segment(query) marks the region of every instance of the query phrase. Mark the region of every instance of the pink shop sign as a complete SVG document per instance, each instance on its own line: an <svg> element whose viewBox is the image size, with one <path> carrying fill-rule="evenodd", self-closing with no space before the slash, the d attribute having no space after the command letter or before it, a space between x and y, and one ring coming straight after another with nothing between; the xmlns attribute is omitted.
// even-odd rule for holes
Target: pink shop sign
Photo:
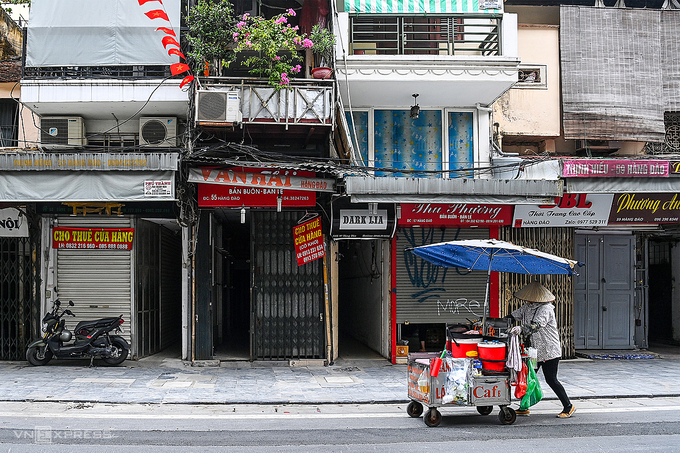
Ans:
<svg viewBox="0 0 680 453"><path fill-rule="evenodd" d="M598 160L588 159L571 159L563 161L563 177L669 177L669 162L660 160L641 160L607 159Z"/></svg>

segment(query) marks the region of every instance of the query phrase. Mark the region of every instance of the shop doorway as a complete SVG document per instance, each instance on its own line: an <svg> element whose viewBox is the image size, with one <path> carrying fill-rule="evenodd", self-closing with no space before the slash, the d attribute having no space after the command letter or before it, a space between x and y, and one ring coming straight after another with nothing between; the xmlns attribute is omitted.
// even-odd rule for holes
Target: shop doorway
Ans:
<svg viewBox="0 0 680 453"><path fill-rule="evenodd" d="M649 327L648 332L649 342L664 343L673 343L673 320L672 305L673 269L671 255L673 245L670 238L650 238L648 242L648 261L649 271L648 275L649 313Z"/></svg>
<svg viewBox="0 0 680 453"><path fill-rule="evenodd" d="M216 292L215 334L215 358L222 360L249 360L251 356L250 351L250 312L251 258L250 216L245 217L245 222L241 224L241 215L239 210L229 209L216 210L216 217L219 222L221 245L215 245L214 261L214 269L221 274L216 280L220 286L220 290Z"/></svg>

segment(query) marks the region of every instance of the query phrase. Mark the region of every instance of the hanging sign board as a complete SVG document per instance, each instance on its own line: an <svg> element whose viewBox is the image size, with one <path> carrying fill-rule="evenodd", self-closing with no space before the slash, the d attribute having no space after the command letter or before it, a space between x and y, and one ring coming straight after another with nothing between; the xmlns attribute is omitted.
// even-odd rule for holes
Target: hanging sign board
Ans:
<svg viewBox="0 0 680 453"><path fill-rule="evenodd" d="M29 235L28 222L26 217L18 210L14 208L5 208L0 210L0 237L28 237Z"/></svg>
<svg viewBox="0 0 680 453"><path fill-rule="evenodd" d="M401 216L398 220L398 226L408 227L412 226L435 227L450 226L454 227L467 226L475 226L484 227L489 226L510 225L512 221L513 206L509 205L492 205L472 203L455 203L445 204L423 203L401 203Z"/></svg>
<svg viewBox="0 0 680 453"><path fill-rule="evenodd" d="M563 162L563 177L669 177L669 162L658 160L636 160L614 159L595 160L593 159L568 159Z"/></svg>
<svg viewBox="0 0 680 453"><path fill-rule="evenodd" d="M98 250L131 250L133 242L134 232L133 228L112 229L98 228L72 228L54 227L52 233L53 242L52 247L56 249L75 249Z"/></svg>
<svg viewBox="0 0 680 453"><path fill-rule="evenodd" d="M269 169L244 169L234 168L226 169L190 168L188 178L189 182L213 184L222 184L240 187L253 187L265 189L283 189L328 192L335 192L335 180L300 176L298 171L275 170Z"/></svg>
<svg viewBox="0 0 680 453"><path fill-rule="evenodd" d="M341 239L389 239L393 237L396 229L396 209L393 203L351 203L347 200L342 198L333 201L332 205L331 228L331 237L336 240Z"/></svg>
<svg viewBox="0 0 680 453"><path fill-rule="evenodd" d="M321 217L318 216L313 219L303 223L294 227L294 240L297 262L299 266L325 256L325 249L321 225Z"/></svg>
<svg viewBox="0 0 680 453"><path fill-rule="evenodd" d="M281 207L312 207L316 205L316 192L292 190L283 190L267 188L241 187L225 185L210 184L198 183L198 193L199 207L239 207L243 206L256 207L277 207L277 198L281 196Z"/></svg>
<svg viewBox="0 0 680 453"><path fill-rule="evenodd" d="M609 224L633 223L653 224L670 223L676 223L680 222L680 193L622 193L614 195L609 218Z"/></svg>
<svg viewBox="0 0 680 453"><path fill-rule="evenodd" d="M514 227L591 227L607 225L613 198L613 194L565 194L561 197L556 197L554 205L515 205L513 223Z"/></svg>

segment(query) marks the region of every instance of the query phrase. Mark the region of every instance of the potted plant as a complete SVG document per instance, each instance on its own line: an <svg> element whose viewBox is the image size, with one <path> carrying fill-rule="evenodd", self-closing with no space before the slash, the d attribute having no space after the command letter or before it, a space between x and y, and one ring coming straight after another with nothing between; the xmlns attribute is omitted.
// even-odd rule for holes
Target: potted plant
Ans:
<svg viewBox="0 0 680 453"><path fill-rule="evenodd" d="M242 63L254 74L267 79L269 84L277 90L288 88L292 75L301 71L301 59L298 53L298 47L311 48L313 44L311 40L300 35L297 26L291 26L288 22L289 17L295 16L294 9L289 9L288 11L269 19L257 16L244 15L241 21L237 23L232 33L232 37L236 42L235 52L249 52L253 53Z"/></svg>
<svg viewBox="0 0 680 453"><path fill-rule="evenodd" d="M191 51L187 54L190 65L198 72L205 71L206 77L212 69L213 75L219 75L220 69L229 65L235 58L233 48L235 43L231 34L223 32L233 28L236 20L233 14L233 8L230 0L217 0L213 1L202 1L189 9L186 20L188 28L187 39L190 45Z"/></svg>
<svg viewBox="0 0 680 453"><path fill-rule="evenodd" d="M318 25L314 25L310 34L309 38L312 42L311 50L314 55L314 61L315 67L312 71L312 77L324 79L329 78L332 72L331 66L333 59L333 55L335 48L335 36L330 29L321 27Z"/></svg>

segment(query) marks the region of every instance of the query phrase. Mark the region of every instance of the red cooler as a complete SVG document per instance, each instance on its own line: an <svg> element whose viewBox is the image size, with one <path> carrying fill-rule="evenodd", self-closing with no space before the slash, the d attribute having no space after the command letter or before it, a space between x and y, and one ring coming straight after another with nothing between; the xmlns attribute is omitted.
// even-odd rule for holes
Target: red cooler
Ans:
<svg viewBox="0 0 680 453"><path fill-rule="evenodd" d="M447 343L447 348L451 353L454 358L464 358L468 357L466 352L473 351L478 352L478 345L481 341L481 338L460 339L456 339L448 338Z"/></svg>

